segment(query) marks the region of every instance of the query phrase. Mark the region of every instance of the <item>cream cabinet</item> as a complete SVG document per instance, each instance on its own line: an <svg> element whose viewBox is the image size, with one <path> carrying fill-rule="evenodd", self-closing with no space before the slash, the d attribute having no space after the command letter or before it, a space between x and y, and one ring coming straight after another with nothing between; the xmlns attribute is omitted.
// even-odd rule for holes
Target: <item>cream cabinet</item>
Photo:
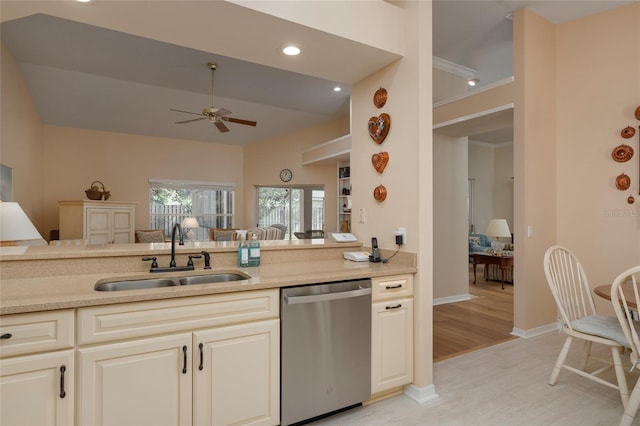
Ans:
<svg viewBox="0 0 640 426"><path fill-rule="evenodd" d="M100 201L59 201L59 215L60 239L86 239L88 244L94 244L131 243L135 242L135 203Z"/></svg>
<svg viewBox="0 0 640 426"><path fill-rule="evenodd" d="M72 349L58 350L65 348L73 348L73 310L40 313L8 315L0 317L0 425L74 425L74 354Z"/></svg>
<svg viewBox="0 0 640 426"><path fill-rule="evenodd" d="M249 424L275 425L279 423L279 303L276 289L86 308L78 309L78 384L83 393L79 398L77 417L79 424Z"/></svg>
<svg viewBox="0 0 640 426"><path fill-rule="evenodd" d="M78 392L78 424L105 425L192 425L191 397L192 393L192 351L191 332L171 335L78 349L78 385L81 392Z"/></svg>
<svg viewBox="0 0 640 426"><path fill-rule="evenodd" d="M413 279L412 274L372 279L373 304L372 309L372 395L393 389L412 382L413 378Z"/></svg>
<svg viewBox="0 0 640 426"><path fill-rule="evenodd" d="M218 328L194 333L194 346L196 358L194 362L194 424L201 425L257 424L267 425L276 425L280 423L279 408L279 319Z"/></svg>

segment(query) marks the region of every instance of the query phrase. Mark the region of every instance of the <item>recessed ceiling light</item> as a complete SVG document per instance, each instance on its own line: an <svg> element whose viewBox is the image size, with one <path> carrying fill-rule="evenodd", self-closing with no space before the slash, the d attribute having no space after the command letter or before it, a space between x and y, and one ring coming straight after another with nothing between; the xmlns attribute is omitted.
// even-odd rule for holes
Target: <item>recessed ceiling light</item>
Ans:
<svg viewBox="0 0 640 426"><path fill-rule="evenodd" d="M472 78L474 79L469 79L467 82L469 86L476 86L479 82L480 80L477 78Z"/></svg>
<svg viewBox="0 0 640 426"><path fill-rule="evenodd" d="M340 92L341 91L341 87L337 86L336 86L332 89L336 92Z"/></svg>
<svg viewBox="0 0 640 426"><path fill-rule="evenodd" d="M88 3L92 0L75 0L78 2L84 3Z"/></svg>
<svg viewBox="0 0 640 426"><path fill-rule="evenodd" d="M285 55L292 56L296 56L300 54L302 50L298 47L293 45L288 45L283 48L282 51Z"/></svg>

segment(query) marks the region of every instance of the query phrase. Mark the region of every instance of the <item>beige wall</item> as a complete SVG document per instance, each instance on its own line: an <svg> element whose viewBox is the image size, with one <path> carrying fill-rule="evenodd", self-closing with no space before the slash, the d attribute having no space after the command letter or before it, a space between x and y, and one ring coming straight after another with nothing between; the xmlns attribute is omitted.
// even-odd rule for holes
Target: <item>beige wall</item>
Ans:
<svg viewBox="0 0 640 426"><path fill-rule="evenodd" d="M433 295L434 299L445 299L451 297L464 297L468 295L468 255L467 210L467 163L468 141L466 137L460 138L455 138L442 135L434 135L433 146L433 173L434 221L435 225L433 232L434 258Z"/></svg>
<svg viewBox="0 0 640 426"><path fill-rule="evenodd" d="M292 169L293 177L291 185L325 185L325 231L334 233L337 229L337 181L338 173L337 164L318 166L305 166L301 164L303 151L311 147L331 140L349 133L349 116L326 124L287 135L253 144L245 147L243 164L244 178L244 202L245 208L238 225L244 227L255 226L256 218L256 193L255 189L256 185L268 185L279 186L284 185L279 178L280 171L284 168Z"/></svg>
<svg viewBox="0 0 640 426"><path fill-rule="evenodd" d="M47 160L44 169L45 175L43 203L46 214L45 223L46 229L56 229L58 225L58 200L76 200L85 198L85 191L95 179L101 181L110 192L112 201L126 201L138 203L136 211L136 229L145 229L149 227L149 178L231 183L236 185L236 221L243 210L243 189L242 148L220 144L144 136L45 125L44 136L44 153Z"/></svg>
<svg viewBox="0 0 640 426"><path fill-rule="evenodd" d="M45 215L42 205L42 188L44 159L43 155L42 142L43 125L34 103L31 98L24 79L15 60L9 51L4 45L0 43L1 57L1 105L2 117L0 125L0 163L12 168L13 182L13 200L19 203L43 237L47 237L46 229L43 225L43 219Z"/></svg>
<svg viewBox="0 0 640 426"><path fill-rule="evenodd" d="M405 10L405 54L404 58L355 84L352 89L352 143L351 164L353 231L365 243L375 236L381 248L395 249L394 229L405 226L407 233L407 244L402 249L418 253L418 271L415 288L414 341L415 345L414 384L419 388L424 388L433 383L432 368L433 228L432 188L433 182L431 100L432 62L431 47L431 2L399 2ZM367 124L370 117L384 113L391 115L391 130L382 145L377 145L368 135ZM381 151L389 152L389 163L383 174L379 175L371 165L371 156ZM373 95L382 86L388 91L388 99L384 108L378 109L372 103ZM388 191L386 201L379 203L373 197L374 188L382 183ZM366 220L362 223L359 219L359 209L365 209Z"/></svg>
<svg viewBox="0 0 640 426"><path fill-rule="evenodd" d="M637 207L626 204L627 194L616 190L613 184L616 175L626 168L637 188L638 176L637 161L624 166L614 163L610 156L611 150L620 142L619 131L632 120L640 91L640 58L637 41L640 37L640 4L634 4L560 25L554 25L528 11L514 13L514 64L516 88L514 145L515 203L515 240L519 251L515 267L515 328L529 330L554 322L556 317L555 306L546 285L542 268L542 260L545 250L552 244L559 243L575 251L587 267L592 286L610 282L622 270L640 262L640 222ZM599 307L607 307L609 303L597 299ZM533 230L531 237L527 236L528 226Z"/></svg>
<svg viewBox="0 0 640 426"><path fill-rule="evenodd" d="M507 220L509 227L513 232L513 144L495 145L470 140L468 160L469 168L469 178L473 178L475 187L474 210L475 233L485 233L487 225L492 218L503 218Z"/></svg>
<svg viewBox="0 0 640 426"><path fill-rule="evenodd" d="M493 216L493 205L494 195L492 190L494 175L494 149L488 145L470 141L468 149L468 177L474 179L474 217L475 233L479 233L484 234L489 221Z"/></svg>
<svg viewBox="0 0 640 426"><path fill-rule="evenodd" d="M556 177L555 173L556 157L556 131L555 26L549 22L525 9L514 12L514 70L515 84L514 139L514 239L518 249L514 264L514 321L514 328L522 332L553 323L556 319L556 309L544 277L542 261L545 250L556 241ZM533 233L531 237L527 237L527 227L532 227Z"/></svg>
<svg viewBox="0 0 640 426"><path fill-rule="evenodd" d="M592 286L609 283L624 269L640 264L640 208L638 159L640 152L638 135L628 140L620 138L620 130L629 124L640 131L633 114L640 101L640 2L558 26L556 33L557 141L556 157L557 189L557 242L574 250L583 262ZM636 154L628 163L615 163L611 157L612 148L624 142L632 146ZM623 172L631 177L632 186L627 192L615 189L615 177ZM634 195L636 200L632 206L625 201L629 195ZM610 305L599 300L599 307Z"/></svg>
<svg viewBox="0 0 640 426"><path fill-rule="evenodd" d="M509 143L499 145L494 148L494 166L493 193L493 217L506 219L512 232L513 232L513 200L514 186L513 163L513 143Z"/></svg>

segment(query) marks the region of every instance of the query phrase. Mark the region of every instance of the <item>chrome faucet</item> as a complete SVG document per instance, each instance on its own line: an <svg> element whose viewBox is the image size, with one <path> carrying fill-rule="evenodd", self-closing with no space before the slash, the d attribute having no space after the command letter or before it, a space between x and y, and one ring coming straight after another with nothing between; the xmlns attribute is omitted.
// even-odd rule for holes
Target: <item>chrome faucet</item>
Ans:
<svg viewBox="0 0 640 426"><path fill-rule="evenodd" d="M175 245L176 229L179 233L179 245L184 245L184 241L182 227L178 222L173 225L171 236L171 258L170 262L169 267L173 268L176 267L175 254Z"/></svg>

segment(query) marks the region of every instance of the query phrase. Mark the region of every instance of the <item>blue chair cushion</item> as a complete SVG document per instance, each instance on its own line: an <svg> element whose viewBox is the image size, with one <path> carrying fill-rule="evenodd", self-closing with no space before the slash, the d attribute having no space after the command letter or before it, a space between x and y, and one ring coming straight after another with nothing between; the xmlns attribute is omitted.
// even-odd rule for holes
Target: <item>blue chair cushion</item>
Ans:
<svg viewBox="0 0 640 426"><path fill-rule="evenodd" d="M572 321L571 324L574 330L584 333L609 339L618 342L619 344L628 348L629 345L617 318L603 315L591 315ZM634 324L640 335L640 324Z"/></svg>

